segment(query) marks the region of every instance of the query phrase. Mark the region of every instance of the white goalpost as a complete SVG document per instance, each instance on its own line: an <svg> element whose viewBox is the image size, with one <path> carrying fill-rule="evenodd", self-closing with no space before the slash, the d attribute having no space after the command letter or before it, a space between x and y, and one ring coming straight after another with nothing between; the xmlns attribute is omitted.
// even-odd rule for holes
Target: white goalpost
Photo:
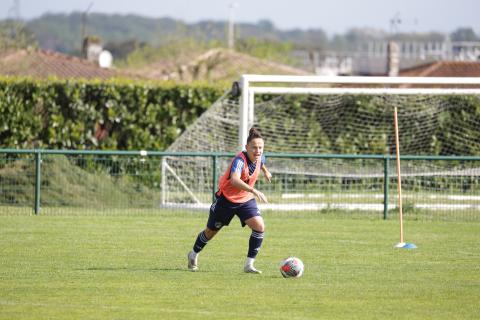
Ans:
<svg viewBox="0 0 480 320"><path fill-rule="evenodd" d="M480 132L480 78L361 77L282 76L278 75L245 75L236 83L172 144L167 151L211 152L236 153L244 147L250 126L258 126L266 140L267 163L274 176L273 184L258 183L269 195L270 204L260 206L260 210L315 211L362 213L374 212L394 214L398 211L400 223L400 243L404 243L403 218L413 212L425 213L427 217L440 214L455 216L459 211L472 216L480 213L480 157ZM205 157L167 157L162 184L162 206L208 209L212 196L213 173L222 174L229 164L230 157L219 157L217 167L213 171L211 158ZM457 157L471 157L468 162ZM407 191L402 195L402 182Z"/></svg>

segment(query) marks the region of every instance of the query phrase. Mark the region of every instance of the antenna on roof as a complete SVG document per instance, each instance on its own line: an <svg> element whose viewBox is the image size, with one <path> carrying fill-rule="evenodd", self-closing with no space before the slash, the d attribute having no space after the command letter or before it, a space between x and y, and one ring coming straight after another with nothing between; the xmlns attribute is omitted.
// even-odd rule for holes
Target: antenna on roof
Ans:
<svg viewBox="0 0 480 320"><path fill-rule="evenodd" d="M81 18L82 23L81 30L81 44L82 42L81 50L82 52L83 46L83 42L85 38L86 34L86 28L87 18L87 14L94 4L93 2L90 2L89 6L87 8L82 14L82 20Z"/></svg>

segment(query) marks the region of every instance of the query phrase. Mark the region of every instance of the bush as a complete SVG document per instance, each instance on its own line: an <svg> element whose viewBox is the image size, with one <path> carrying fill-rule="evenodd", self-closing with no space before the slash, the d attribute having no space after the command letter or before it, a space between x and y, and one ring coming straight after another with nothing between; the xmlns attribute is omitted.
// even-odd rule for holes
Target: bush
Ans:
<svg viewBox="0 0 480 320"><path fill-rule="evenodd" d="M181 132L209 107L223 93L224 88L201 83L185 85L166 82L143 82L127 80L113 80L105 82L95 81L75 81L16 79L0 78L0 111L3 120L0 126L0 148L43 148L66 149L110 149L127 150L136 149L163 150L175 140Z"/></svg>

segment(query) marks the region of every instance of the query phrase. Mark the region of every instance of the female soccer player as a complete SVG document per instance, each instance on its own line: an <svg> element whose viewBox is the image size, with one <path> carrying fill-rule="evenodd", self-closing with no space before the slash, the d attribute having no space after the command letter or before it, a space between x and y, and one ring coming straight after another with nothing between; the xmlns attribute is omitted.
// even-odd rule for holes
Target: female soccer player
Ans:
<svg viewBox="0 0 480 320"><path fill-rule="evenodd" d="M255 183L261 169L269 183L272 177L265 164L265 158L263 155L264 141L259 131L254 128L250 128L248 139L245 147L246 151L241 152L232 160L231 164L219 181L219 189L216 193L216 199L211 206L206 229L199 233L197 237L192 251L188 252L188 268L192 271L198 271L197 259L200 252L204 247L217 233L224 226L228 226L234 215L238 215L243 228L246 224L251 228L252 232L250 237L247 258L244 267L244 272L258 274L262 272L256 269L253 264L262 244L265 229L264 222L256 203L255 197L264 202L268 202L266 196L261 192L254 188Z"/></svg>

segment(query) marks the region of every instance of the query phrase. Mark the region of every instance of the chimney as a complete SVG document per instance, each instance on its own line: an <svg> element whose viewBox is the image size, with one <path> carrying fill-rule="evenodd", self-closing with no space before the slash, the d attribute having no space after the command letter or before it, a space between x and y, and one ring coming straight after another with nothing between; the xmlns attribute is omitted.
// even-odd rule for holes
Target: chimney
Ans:
<svg viewBox="0 0 480 320"><path fill-rule="evenodd" d="M83 58L87 59L87 60L98 64L100 54L103 50L101 40L99 37L92 36L88 36L83 39L82 54Z"/></svg>
<svg viewBox="0 0 480 320"><path fill-rule="evenodd" d="M387 75L391 77L393 77L398 76L399 72L399 47L397 43L393 41L388 42L387 51Z"/></svg>

